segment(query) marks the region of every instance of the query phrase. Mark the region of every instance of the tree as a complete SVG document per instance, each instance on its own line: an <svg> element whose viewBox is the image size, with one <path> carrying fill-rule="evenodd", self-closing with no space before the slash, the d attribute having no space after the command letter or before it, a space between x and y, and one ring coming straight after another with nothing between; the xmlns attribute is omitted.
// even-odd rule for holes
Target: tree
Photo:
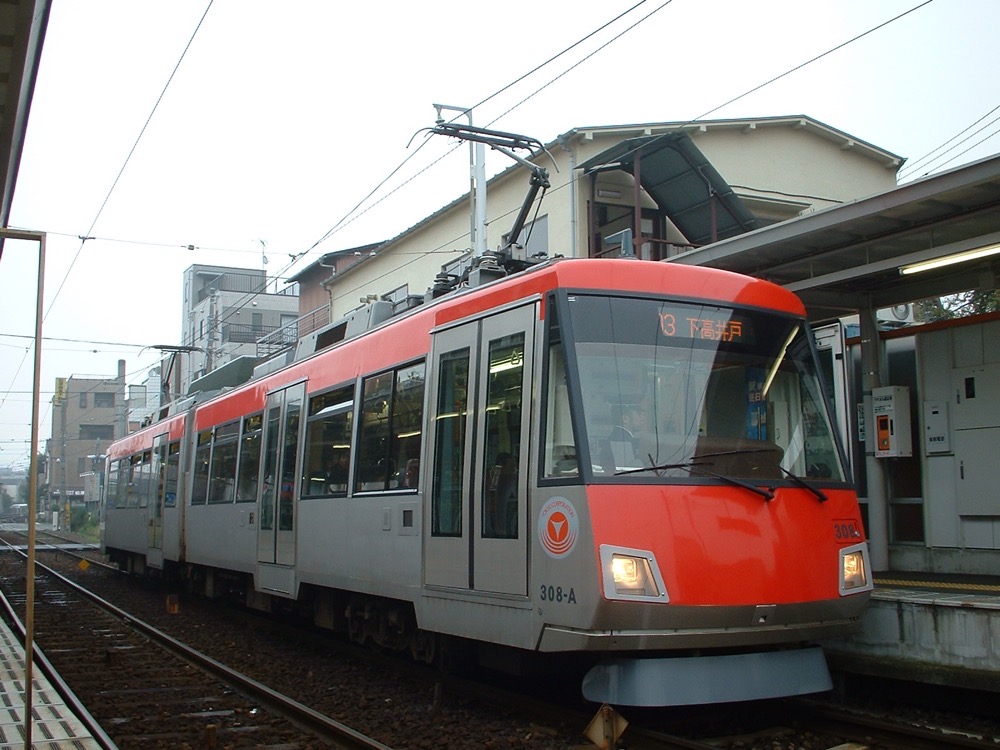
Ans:
<svg viewBox="0 0 1000 750"><path fill-rule="evenodd" d="M4 511L9 510L14 501L14 499L7 490L5 486L0 486L0 510Z"/></svg>
<svg viewBox="0 0 1000 750"><path fill-rule="evenodd" d="M920 309L924 322L930 322L960 318L987 313L1000 312L1000 290L973 290L943 297L927 299L917 304Z"/></svg>

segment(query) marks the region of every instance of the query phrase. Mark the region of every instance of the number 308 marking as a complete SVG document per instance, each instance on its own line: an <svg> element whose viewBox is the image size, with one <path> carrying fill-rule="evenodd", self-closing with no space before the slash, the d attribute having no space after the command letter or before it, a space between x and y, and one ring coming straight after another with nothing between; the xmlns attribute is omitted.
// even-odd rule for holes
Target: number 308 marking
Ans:
<svg viewBox="0 0 1000 750"><path fill-rule="evenodd" d="M854 522L834 522L835 539L852 541L862 538Z"/></svg>
<svg viewBox="0 0 1000 750"><path fill-rule="evenodd" d="M546 601L560 603L577 604L575 592L573 588L565 589L561 586L546 585L542 584L540 587L539 596L541 601Z"/></svg>

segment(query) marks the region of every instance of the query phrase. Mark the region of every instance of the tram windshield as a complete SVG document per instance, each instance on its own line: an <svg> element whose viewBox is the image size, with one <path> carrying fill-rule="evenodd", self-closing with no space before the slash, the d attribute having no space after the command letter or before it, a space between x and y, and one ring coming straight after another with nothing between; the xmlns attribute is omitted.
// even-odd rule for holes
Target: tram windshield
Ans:
<svg viewBox="0 0 1000 750"><path fill-rule="evenodd" d="M656 477L785 480L845 481L845 476L805 322L779 314L697 303L577 294L568 296L569 322L564 327L554 320L550 332L549 376L544 473L549 478L574 476L586 467L595 481L649 480ZM579 450L574 449L569 390L577 387L582 414L576 415Z"/></svg>

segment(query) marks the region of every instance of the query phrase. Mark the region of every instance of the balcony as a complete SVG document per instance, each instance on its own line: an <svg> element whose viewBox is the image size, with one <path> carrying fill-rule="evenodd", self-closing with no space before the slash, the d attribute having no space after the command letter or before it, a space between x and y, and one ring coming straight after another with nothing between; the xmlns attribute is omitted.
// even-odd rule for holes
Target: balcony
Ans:
<svg viewBox="0 0 1000 750"><path fill-rule="evenodd" d="M262 338L273 342L280 347L296 344L297 336L294 324L282 326L270 326L246 324L224 324L222 334L223 342L239 344L257 344Z"/></svg>
<svg viewBox="0 0 1000 750"><path fill-rule="evenodd" d="M228 272L214 275L206 274L200 274L202 287L195 290L196 301L201 302L210 296L213 291L226 292L234 292L242 294L264 294L282 296L298 296L299 288L297 283L281 285L279 279L266 277L263 272L251 273L239 273Z"/></svg>
<svg viewBox="0 0 1000 750"><path fill-rule="evenodd" d="M295 345L300 337L305 335L326 325L329 321L329 306L322 306L281 327L277 328L255 340L257 347L257 356L261 358L269 357L286 348Z"/></svg>

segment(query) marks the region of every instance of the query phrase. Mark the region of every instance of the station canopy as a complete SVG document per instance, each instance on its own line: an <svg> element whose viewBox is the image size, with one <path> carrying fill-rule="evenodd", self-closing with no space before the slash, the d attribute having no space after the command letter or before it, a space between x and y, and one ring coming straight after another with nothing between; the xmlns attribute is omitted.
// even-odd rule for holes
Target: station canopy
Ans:
<svg viewBox="0 0 1000 750"><path fill-rule="evenodd" d="M903 275L902 268L927 261L947 258L1000 244L1000 154L948 171L910 182L887 192L836 206L735 236L672 257L668 261L726 269L768 279L797 293L804 301L812 320L833 319L867 307L878 309L974 289L992 290L1000 287L1000 254Z"/></svg>
<svg viewBox="0 0 1000 750"><path fill-rule="evenodd" d="M760 224L736 193L685 132L678 131L670 134L632 138L621 142L579 165L585 174L609 171L624 171L638 177L639 184L691 244L701 245L746 233Z"/></svg>

